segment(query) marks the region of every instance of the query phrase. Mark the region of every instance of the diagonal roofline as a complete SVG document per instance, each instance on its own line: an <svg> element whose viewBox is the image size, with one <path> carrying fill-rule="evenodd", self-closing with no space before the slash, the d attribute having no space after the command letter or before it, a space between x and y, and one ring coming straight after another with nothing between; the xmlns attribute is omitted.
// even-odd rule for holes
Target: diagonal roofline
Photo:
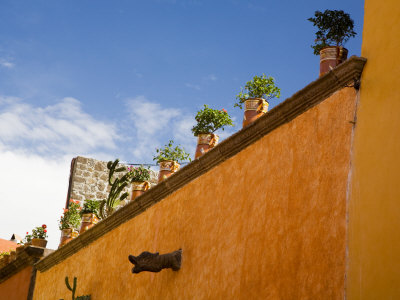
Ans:
<svg viewBox="0 0 400 300"><path fill-rule="evenodd" d="M242 129L226 139L213 149L198 159L193 161L172 176L168 178L116 212L56 251L50 254L38 262L34 267L43 272L66 259L107 233L145 211L147 209L190 182L241 151L278 127L287 123L326 99L335 92L343 88L360 79L365 64L367 60L361 57L352 56L352 57L331 71L320 77L284 101L262 117L258 119L253 123Z"/></svg>

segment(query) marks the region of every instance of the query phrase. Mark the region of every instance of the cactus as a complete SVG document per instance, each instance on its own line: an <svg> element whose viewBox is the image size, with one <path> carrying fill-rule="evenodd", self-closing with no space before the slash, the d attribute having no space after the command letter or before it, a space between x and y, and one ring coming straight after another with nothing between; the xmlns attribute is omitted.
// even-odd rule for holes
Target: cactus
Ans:
<svg viewBox="0 0 400 300"><path fill-rule="evenodd" d="M72 300L75 300L75 295L77 284L77 278L75 277L74 276L73 287L72 289L71 286L70 287L68 276L66 276L65 279L65 283L67 287L72 293Z"/></svg>
<svg viewBox="0 0 400 300"><path fill-rule="evenodd" d="M87 295L79 296L75 298L75 294L77 286L77 279L75 276L73 282L73 287L70 286L68 277L69 276L65 277L65 283L67 287L72 293L72 300L89 300L91 299L91 295Z"/></svg>
<svg viewBox="0 0 400 300"><path fill-rule="evenodd" d="M120 159L116 159L114 162L110 161L107 163L107 167L109 170L109 176L108 181L111 186L110 192L109 193L107 199L102 200L100 204L99 214L101 219L106 218L114 212L116 207L120 204L120 202L127 198L129 194L126 192L120 195L124 188L128 186L130 178L129 172L127 173L120 178L114 178L114 173L126 171L126 167L117 167Z"/></svg>

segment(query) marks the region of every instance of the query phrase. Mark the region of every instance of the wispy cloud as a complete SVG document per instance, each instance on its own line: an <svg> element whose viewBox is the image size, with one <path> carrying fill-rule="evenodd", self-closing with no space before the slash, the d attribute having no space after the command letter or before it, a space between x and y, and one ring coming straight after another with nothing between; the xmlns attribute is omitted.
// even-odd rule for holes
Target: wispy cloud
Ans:
<svg viewBox="0 0 400 300"><path fill-rule="evenodd" d="M194 124L194 119L191 114L187 114L178 108L164 107L160 104L149 100L143 96L139 96L134 98L127 100L127 106L133 126L134 137L132 137L134 144L132 151L133 155L132 159L139 162L144 160L149 161L155 152L155 148L162 146L171 139L185 147L186 150L193 154L195 144L195 140L192 135L190 129Z"/></svg>
<svg viewBox="0 0 400 300"><path fill-rule="evenodd" d="M0 66L10 69L14 68L15 64L9 61L4 59L0 59Z"/></svg>
<svg viewBox="0 0 400 300"><path fill-rule="evenodd" d="M196 84L186 83L185 86L189 88L197 90L201 90L201 87L200 86Z"/></svg>
<svg viewBox="0 0 400 300"><path fill-rule="evenodd" d="M100 149L116 149L115 141L118 137L117 130L114 124L95 120L93 117L83 111L80 103L77 99L71 98L65 98L56 104L43 107L36 107L26 103L16 98L4 97L0 97L0 135L0 145L3 149L24 150L28 150L32 153L51 156L69 153L86 153Z"/></svg>
<svg viewBox="0 0 400 300"><path fill-rule="evenodd" d="M210 74L206 76L205 79L206 80L212 81L216 81L218 79L216 75L214 74Z"/></svg>

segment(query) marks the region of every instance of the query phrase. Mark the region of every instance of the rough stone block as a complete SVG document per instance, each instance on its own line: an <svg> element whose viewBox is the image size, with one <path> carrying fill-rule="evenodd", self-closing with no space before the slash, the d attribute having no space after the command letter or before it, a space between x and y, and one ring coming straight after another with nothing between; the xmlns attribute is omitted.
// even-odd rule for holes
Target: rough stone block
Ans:
<svg viewBox="0 0 400 300"><path fill-rule="evenodd" d="M74 180L75 182L84 183L85 182L85 178L77 176L75 176Z"/></svg>

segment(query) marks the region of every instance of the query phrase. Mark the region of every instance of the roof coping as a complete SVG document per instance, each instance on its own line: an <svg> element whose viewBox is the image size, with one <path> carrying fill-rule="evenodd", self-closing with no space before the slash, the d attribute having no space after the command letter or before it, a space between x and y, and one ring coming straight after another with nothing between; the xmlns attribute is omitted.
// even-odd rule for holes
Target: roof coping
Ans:
<svg viewBox="0 0 400 300"><path fill-rule="evenodd" d="M133 218L190 182L241 151L278 127L289 122L298 116L326 99L335 92L345 87L354 87L348 84L359 81L367 58L352 56L346 61L300 90L254 122L227 138L214 148L199 158L193 161L174 174L151 189L94 226L84 233L38 262L35 266L38 270L44 272L80 250L110 231Z"/></svg>

